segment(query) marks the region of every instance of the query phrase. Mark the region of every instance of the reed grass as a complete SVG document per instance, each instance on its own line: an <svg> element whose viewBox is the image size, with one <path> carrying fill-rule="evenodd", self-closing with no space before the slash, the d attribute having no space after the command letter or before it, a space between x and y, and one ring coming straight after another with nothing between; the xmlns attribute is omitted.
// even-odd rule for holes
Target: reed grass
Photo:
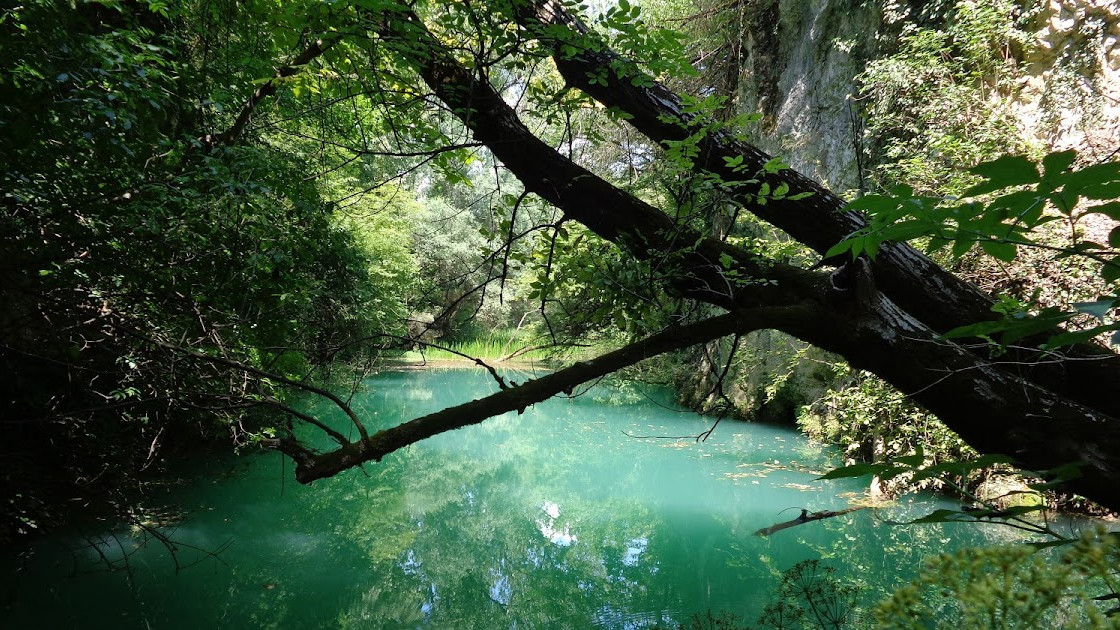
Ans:
<svg viewBox="0 0 1120 630"><path fill-rule="evenodd" d="M434 346L425 347L422 351L416 350L405 353L405 359L418 361L422 359L441 361L461 361L467 359L462 355L490 362L498 362L502 360L527 361L540 361L554 358L557 353L556 348L533 348L543 344L515 330L507 329L492 331L484 337L455 342L434 342ZM523 351L527 347L532 349Z"/></svg>

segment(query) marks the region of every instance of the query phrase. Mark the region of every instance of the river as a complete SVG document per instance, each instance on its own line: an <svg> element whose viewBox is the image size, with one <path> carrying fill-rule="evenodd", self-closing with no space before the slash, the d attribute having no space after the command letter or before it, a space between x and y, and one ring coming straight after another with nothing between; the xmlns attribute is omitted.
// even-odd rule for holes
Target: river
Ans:
<svg viewBox="0 0 1120 630"><path fill-rule="evenodd" d="M801 560L818 559L835 569L837 579L859 587L861 601L872 601L914 575L923 556L960 547L1004 541L1013 536L1007 528L954 524L899 526L885 523L919 516L946 504L930 497L907 500L890 508L863 510L786 529L766 538L754 535L758 529L796 517L802 507L813 511L848 507L867 480L815 481L837 459L833 449L813 444L789 428L725 420L705 443L694 440L714 419L679 410L664 392L652 387L601 385L572 399L560 398L429 440L359 469L304 487L293 482L290 465L274 453L223 457L187 464L175 472L183 480L160 499L183 513L160 529L177 547L174 562L166 546L134 527L60 533L3 560L3 628L643 628L687 622L692 615L729 613L751 623L774 597L780 574ZM366 381L354 403L373 431L495 390L495 384L481 370L384 371ZM307 408L330 417L330 408L316 401Z"/></svg>

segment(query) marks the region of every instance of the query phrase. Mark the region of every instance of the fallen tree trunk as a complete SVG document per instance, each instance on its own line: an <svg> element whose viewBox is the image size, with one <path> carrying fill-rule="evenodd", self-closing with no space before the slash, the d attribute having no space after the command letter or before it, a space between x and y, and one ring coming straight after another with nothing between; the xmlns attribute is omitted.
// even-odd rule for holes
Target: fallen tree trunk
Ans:
<svg viewBox="0 0 1120 630"><path fill-rule="evenodd" d="M303 484L331 476L369 461L380 461L385 455L440 433L476 424L494 416L513 411L520 413L530 406L562 393L570 393L579 385L602 377L656 355L713 340L723 336L769 327L790 314L783 309L763 308L753 310L728 313L693 324L671 328L589 361L582 361L537 379L505 388L491 395L460 405L448 408L372 434L369 438L349 443L329 452L320 454L289 438L274 440L269 445L289 455L297 463L296 478Z"/></svg>

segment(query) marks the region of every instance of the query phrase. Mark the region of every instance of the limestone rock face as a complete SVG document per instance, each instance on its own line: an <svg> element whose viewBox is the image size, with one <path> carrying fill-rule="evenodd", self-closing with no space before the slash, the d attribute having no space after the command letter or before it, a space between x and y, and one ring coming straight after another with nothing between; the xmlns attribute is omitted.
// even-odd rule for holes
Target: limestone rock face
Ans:
<svg viewBox="0 0 1120 630"><path fill-rule="evenodd" d="M1024 65L1026 72L1016 111L1024 132L1032 134L1048 149L1061 150L1074 147L1091 159L1104 159L1116 150L1120 141L1120 4L1107 0L1050 0L1038 13L1033 23L1036 47L1025 52Z"/></svg>
<svg viewBox="0 0 1120 630"><path fill-rule="evenodd" d="M835 190L841 191L858 186L857 149L862 128L854 98L857 90L855 78L864 69L867 59L879 49L878 42L889 18L873 3L856 3L844 0L770 0L768 10L755 12L746 36L746 57L738 97L743 110L761 112L765 118L752 139L768 152L781 155L795 168Z"/></svg>
<svg viewBox="0 0 1120 630"><path fill-rule="evenodd" d="M764 121L751 138L769 152L784 156L791 165L839 192L861 188L859 152L863 136L856 78L870 62L896 51L898 39L908 24L935 24L954 3L945 1L927 3L896 0L746 0L752 8L744 37L745 57L737 96L742 110L763 112ZM1120 4L1113 0L1035 0L1026 10L1026 29L1036 40L1021 51L1009 51L1023 72L1022 85L1014 110L1023 135L1036 139L1042 150L1078 149L1088 160L1105 158L1120 145Z"/></svg>

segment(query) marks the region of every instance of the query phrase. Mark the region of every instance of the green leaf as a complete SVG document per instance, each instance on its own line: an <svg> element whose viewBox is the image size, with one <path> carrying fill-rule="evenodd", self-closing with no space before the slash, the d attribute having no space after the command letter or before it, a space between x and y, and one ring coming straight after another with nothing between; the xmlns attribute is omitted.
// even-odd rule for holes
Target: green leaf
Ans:
<svg viewBox="0 0 1120 630"><path fill-rule="evenodd" d="M816 479L823 480L857 477L869 475L877 475L892 467L886 464L861 463L834 469Z"/></svg>
<svg viewBox="0 0 1120 630"><path fill-rule="evenodd" d="M1092 328L1081 330L1063 333L1050 337L1042 347L1044 349L1053 349L1064 346L1086 342L1103 333L1120 328L1120 323L1117 324L1098 326Z"/></svg>
<svg viewBox="0 0 1120 630"><path fill-rule="evenodd" d="M859 256L865 249L869 243L870 239L867 237L857 239L852 242L851 251L853 259L858 258Z"/></svg>
<svg viewBox="0 0 1120 630"><path fill-rule="evenodd" d="M1102 200L1114 199L1120 196L1120 181L1113 181L1094 184L1085 186L1079 191L1081 195L1089 199Z"/></svg>
<svg viewBox="0 0 1120 630"><path fill-rule="evenodd" d="M962 196L969 197L985 194L1009 187L1037 183L1041 180L1036 164L1025 156L1018 155L1014 156L1005 156L992 161L980 163L969 171L988 180L965 191Z"/></svg>
<svg viewBox="0 0 1120 630"><path fill-rule="evenodd" d="M1000 218L1025 217L1040 213L1044 207L1047 197L1032 190L1020 190L998 197L988 205L989 216L995 216ZM1005 210L1004 217L1000 217L996 210Z"/></svg>
<svg viewBox="0 0 1120 630"><path fill-rule="evenodd" d="M925 459L925 455L923 450L920 446L916 449L916 453L912 455L896 457L891 459L890 462L899 465L907 466L913 468L921 465Z"/></svg>
<svg viewBox="0 0 1120 630"><path fill-rule="evenodd" d="M1107 282L1113 282L1120 279L1120 256L1115 256L1104 264L1102 266L1101 277Z"/></svg>
<svg viewBox="0 0 1120 630"><path fill-rule="evenodd" d="M995 333L1006 329L1006 321L993 321L983 322L957 327L941 335L943 339L953 339L973 337L985 337Z"/></svg>
<svg viewBox="0 0 1120 630"><path fill-rule="evenodd" d="M951 254L954 259L959 259L970 251L975 243L973 241L966 238L958 238L952 241Z"/></svg>
<svg viewBox="0 0 1120 630"><path fill-rule="evenodd" d="M893 187L889 190L893 197L900 198L912 198L914 192L912 187L904 184Z"/></svg>
<svg viewBox="0 0 1120 630"><path fill-rule="evenodd" d="M947 461L924 468L916 472L910 482L914 483L929 478L937 477L944 473L959 475L963 476L974 470L986 469L999 464L1014 464L1014 459L1010 456L998 454L985 454L974 459L965 461Z"/></svg>
<svg viewBox="0 0 1120 630"><path fill-rule="evenodd" d="M1017 247L1015 244L1002 241L982 241L980 244L984 252L1004 262L1013 262L1017 255Z"/></svg>
<svg viewBox="0 0 1120 630"><path fill-rule="evenodd" d="M1042 311L1035 316L1014 320L1003 333L1000 339L1001 343L1005 345L1010 344L1018 340L1051 330L1061 323L1073 317L1073 312L1063 311L1057 308L1049 308Z"/></svg>
<svg viewBox="0 0 1120 630"><path fill-rule="evenodd" d="M1009 155L979 164L970 169L970 172L1006 187L1031 183L1036 183L1040 178L1037 166L1034 161L1022 155Z"/></svg>
<svg viewBox="0 0 1120 630"><path fill-rule="evenodd" d="M900 203L894 198L876 194L869 194L859 198L851 202L847 205L847 209L852 210L862 210L872 215L876 215L884 212L897 209Z"/></svg>
<svg viewBox="0 0 1120 630"><path fill-rule="evenodd" d="M1092 190L1096 187L1120 181L1120 162L1113 161L1090 166L1066 175L1064 190L1076 194L1084 194L1084 190Z"/></svg>
<svg viewBox="0 0 1120 630"><path fill-rule="evenodd" d="M762 168L763 171L770 174L775 174L782 170L790 168L788 164L784 162L781 158L772 158L765 163Z"/></svg>
<svg viewBox="0 0 1120 630"><path fill-rule="evenodd" d="M1043 158L1043 162L1044 172L1047 177L1052 177L1060 175L1066 171L1073 163L1076 160L1077 154L1075 150L1067 150L1065 151L1051 153Z"/></svg>
<svg viewBox="0 0 1120 630"><path fill-rule="evenodd" d="M902 474L908 473L913 471L913 468L908 466L891 466L881 471L878 475L882 481L887 481L896 477Z"/></svg>
<svg viewBox="0 0 1120 630"><path fill-rule="evenodd" d="M932 254L949 244L950 240L937 236L931 236L927 245L926 250L927 254Z"/></svg>
<svg viewBox="0 0 1120 630"><path fill-rule="evenodd" d="M1120 220L1120 202L1111 202L1089 208L1085 211L1087 215L1096 213L1103 214L1115 220Z"/></svg>
<svg viewBox="0 0 1120 630"><path fill-rule="evenodd" d="M1001 333L1000 342L1003 346L1012 343L1017 340L1050 330L1073 316L1074 312L1068 312L1055 308L1048 308L1033 316L1005 319L997 321L981 322L956 328L945 333L941 337L948 339L970 337L990 337L996 333Z"/></svg>
<svg viewBox="0 0 1120 630"><path fill-rule="evenodd" d="M928 235L931 231L931 227L927 222L915 220L909 220L892 224L883 228L877 234L873 234L878 241L886 241L903 242Z"/></svg>
<svg viewBox="0 0 1120 630"><path fill-rule="evenodd" d="M841 241L832 247L825 253L824 258L831 258L842 254L852 249L854 238L848 238Z"/></svg>
<svg viewBox="0 0 1120 630"><path fill-rule="evenodd" d="M937 523L956 522L961 520L961 512L953 510L943 509L939 509L928 515L909 522L910 524Z"/></svg>
<svg viewBox="0 0 1120 630"><path fill-rule="evenodd" d="M1111 299L1104 299L1091 302L1084 302L1074 303L1073 307L1079 312L1093 316L1103 322L1106 314L1111 310L1117 306L1117 298Z"/></svg>

